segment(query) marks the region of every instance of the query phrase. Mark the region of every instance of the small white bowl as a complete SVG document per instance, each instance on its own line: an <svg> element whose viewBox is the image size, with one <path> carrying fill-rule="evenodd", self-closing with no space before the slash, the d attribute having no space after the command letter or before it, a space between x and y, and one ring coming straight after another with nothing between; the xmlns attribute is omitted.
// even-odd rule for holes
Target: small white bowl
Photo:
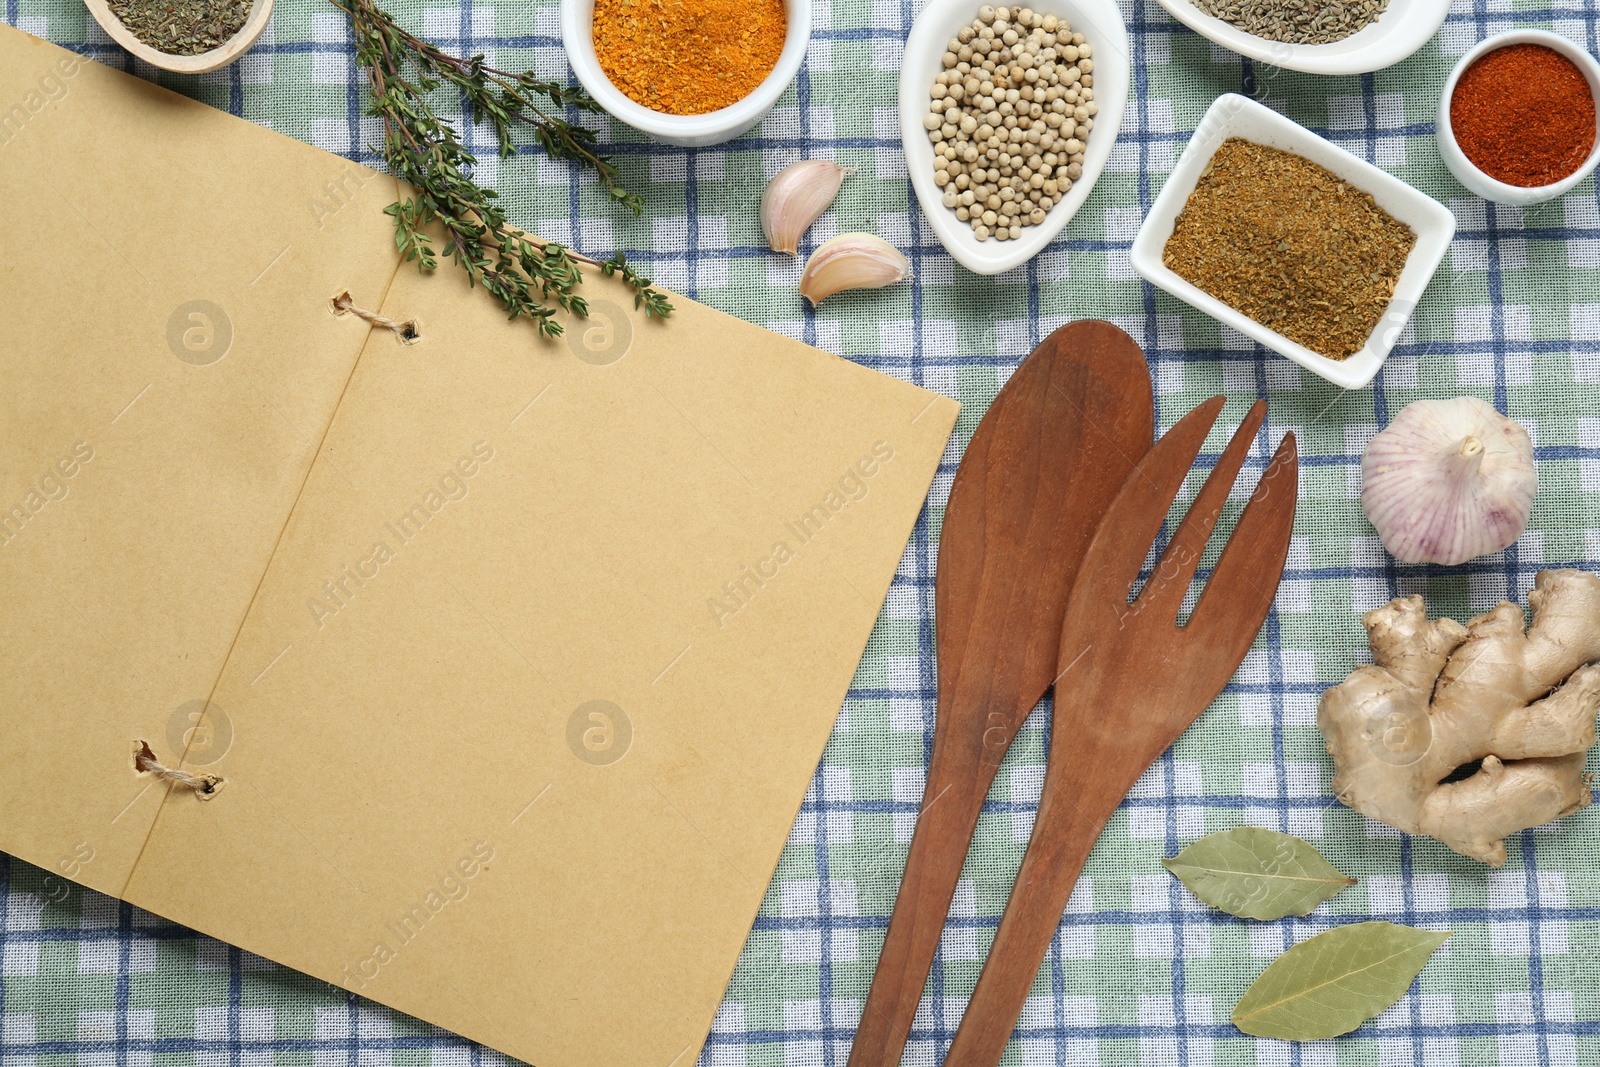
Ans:
<svg viewBox="0 0 1600 1067"><path fill-rule="evenodd" d="M918 200L935 235L956 260L976 274L994 275L1017 266L1036 256L1066 225L1083 204L1109 158L1123 119L1129 84L1129 47L1124 21L1115 0L1038 0L1020 6L1065 20L1092 46L1094 99L1099 107L1086 145L1083 175L1039 225L1023 227L1021 237L1001 242L992 238L982 241L942 203L942 192L934 182L934 151L923 122L929 111L930 94L950 38L975 19L984 0L930 0L915 20L904 49L899 88L899 108L904 155Z"/></svg>
<svg viewBox="0 0 1600 1067"><path fill-rule="evenodd" d="M1246 57L1281 68L1315 74L1344 75L1368 73L1394 65L1417 51L1438 31L1448 12L1450 0L1391 0L1383 13L1369 25L1341 41L1319 45L1293 44L1271 41L1240 29L1226 21L1204 13L1188 0L1157 0L1174 18L1217 44Z"/></svg>
<svg viewBox="0 0 1600 1067"><path fill-rule="evenodd" d="M662 142L684 147L703 147L733 140L757 124L771 109L797 75L804 60L811 32L811 0L786 0L787 22L784 46L773 70L748 96L724 109L685 117L647 109L621 92L603 72L595 52L592 31L594 0L561 0L560 23L563 46L573 73L593 98L612 116Z"/></svg>
<svg viewBox="0 0 1600 1067"><path fill-rule="evenodd" d="M1466 69L1488 52L1516 44L1534 44L1546 46L1573 61L1586 77L1592 97L1600 104L1600 63L1587 51L1561 36L1543 30L1516 30L1490 37L1468 51L1456 65L1444 84L1436 127L1438 149L1448 170L1470 192L1494 202L1513 205L1527 205L1553 199L1568 192L1594 171L1600 159L1600 135L1585 162L1569 176L1552 184L1535 187L1522 187L1498 181L1477 168L1467 157L1456 141L1450 119L1450 105L1459 79Z"/></svg>
<svg viewBox="0 0 1600 1067"><path fill-rule="evenodd" d="M1349 390L1364 387L1375 377L1450 245L1457 223L1448 208L1391 175L1260 104L1236 94L1224 94L1212 104L1155 201L1131 248L1131 265L1146 280L1316 374ZM1392 301L1362 350L1341 361L1324 357L1253 320L1190 283L1165 266L1162 253L1179 215L1218 146L1234 137L1295 153L1329 170L1371 196L1381 209L1416 232L1417 239L1398 280Z"/></svg>

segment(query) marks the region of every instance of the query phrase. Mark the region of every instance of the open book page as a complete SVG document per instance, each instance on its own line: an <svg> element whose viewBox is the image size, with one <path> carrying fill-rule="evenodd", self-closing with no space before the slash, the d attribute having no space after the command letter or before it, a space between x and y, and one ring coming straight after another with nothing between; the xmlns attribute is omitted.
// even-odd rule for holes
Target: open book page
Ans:
<svg viewBox="0 0 1600 1067"><path fill-rule="evenodd" d="M5 27L0 29L0 408L0 849L107 893L121 893L167 788L134 776L130 743L141 737L168 761L197 738L194 730L369 330L331 317L328 299L343 287L377 300L396 269L390 222L379 210L394 194L394 181Z"/></svg>
<svg viewBox="0 0 1600 1067"><path fill-rule="evenodd" d="M683 300L666 323L638 317L621 285L592 276L585 284L595 315L548 343L448 273L426 278L405 269L395 280L384 313L420 321L422 342L409 347L374 332L215 695L235 730L222 795L207 804L176 792L167 802L127 895L152 910L545 1067L692 1065L706 1036L935 471L957 412L954 402Z"/></svg>
<svg viewBox="0 0 1600 1067"><path fill-rule="evenodd" d="M0 594L4 599L0 849L545 1066L693 1062L747 934L955 420L954 403L688 302L666 324L638 319L617 283L590 280L594 317L546 344L452 274L395 273L386 178L0 27L0 152L5 397L0 399ZM133 739L227 783L211 801L133 774ZM422 343L409 347L328 306L340 291L421 325Z"/></svg>

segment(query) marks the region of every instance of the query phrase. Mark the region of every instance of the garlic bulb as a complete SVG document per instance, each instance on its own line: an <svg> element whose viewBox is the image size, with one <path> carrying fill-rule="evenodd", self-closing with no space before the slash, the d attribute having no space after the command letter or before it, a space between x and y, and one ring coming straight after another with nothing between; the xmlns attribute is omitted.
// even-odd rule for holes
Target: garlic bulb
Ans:
<svg viewBox="0 0 1600 1067"><path fill-rule="evenodd" d="M910 263L903 254L874 234L852 232L838 235L820 245L805 267L800 282L800 293L815 307L826 297L842 290L854 288L882 288L910 277Z"/></svg>
<svg viewBox="0 0 1600 1067"><path fill-rule="evenodd" d="M1402 562L1452 565L1509 547L1527 526L1537 481L1531 441L1524 428L1474 396L1442 400L1420 400L1406 407L1369 443L1363 458L1362 505L1386 549Z"/></svg>
<svg viewBox="0 0 1600 1067"><path fill-rule="evenodd" d="M761 226L771 249L776 252L793 254L797 252L799 239L832 203L849 169L825 160L804 160L788 166L771 180L763 194L760 207Z"/></svg>

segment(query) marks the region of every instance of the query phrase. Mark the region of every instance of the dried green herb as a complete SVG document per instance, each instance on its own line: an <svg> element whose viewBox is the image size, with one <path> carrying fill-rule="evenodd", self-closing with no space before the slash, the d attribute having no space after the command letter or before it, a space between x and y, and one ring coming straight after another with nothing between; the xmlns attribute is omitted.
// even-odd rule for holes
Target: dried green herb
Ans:
<svg viewBox="0 0 1600 1067"><path fill-rule="evenodd" d="M612 162L598 152L594 132L568 121L564 109L595 113L602 110L585 91L538 78L533 72L509 72L488 65L481 54L465 59L453 56L401 28L374 0L330 0L350 15L358 64L366 70L373 99L369 112L383 121L385 158L393 175L414 187L414 195L389 206L400 254L423 270L435 270L440 252L434 235L442 231L443 253L467 271L471 283L499 299L511 318L529 317L544 336L558 336L563 328L554 319L555 306L583 317L588 304L577 291L582 282L580 261L620 278L633 291L635 304L648 316L665 316L673 310L669 300L619 254L604 260L589 259L558 244L538 240L509 225L493 191L477 184L471 174L477 160L461 142L453 125L434 111L428 95L446 83L462 95L472 120L486 122L495 130L502 158L515 153L514 130L525 127L548 156L590 170L611 201L640 214L643 201L625 189Z"/></svg>
<svg viewBox="0 0 1600 1067"><path fill-rule="evenodd" d="M1272 41L1293 44L1325 44L1340 41L1363 29L1381 16L1387 9L1389 0L1233 0L1194 0L1196 6L1205 13L1221 19L1250 34Z"/></svg>
<svg viewBox="0 0 1600 1067"><path fill-rule="evenodd" d="M1449 935L1385 922L1367 922L1333 928L1294 946L1269 965L1239 1001L1231 1019L1246 1034L1290 1040L1315 1040L1349 1033L1399 999Z"/></svg>
<svg viewBox="0 0 1600 1067"><path fill-rule="evenodd" d="M221 46L234 36L246 21L252 6L251 0L108 0L108 6L127 29L147 45L164 53L187 56L199 54Z"/></svg>
<svg viewBox="0 0 1600 1067"><path fill-rule="evenodd" d="M1242 826L1200 838L1180 851L1176 857L1162 859L1162 864L1201 900L1234 916L1260 920L1274 920L1289 916L1302 916L1357 881L1337 870L1308 843L1294 836L1256 827Z"/></svg>
<svg viewBox="0 0 1600 1067"><path fill-rule="evenodd" d="M1323 167L1290 152L1232 137L1219 147L1177 219L1162 256L1169 269L1236 310L1326 358L1341 360L1363 349L1387 309L1406 261L1417 240L1414 232L1378 207L1370 194L1357 189Z"/></svg>

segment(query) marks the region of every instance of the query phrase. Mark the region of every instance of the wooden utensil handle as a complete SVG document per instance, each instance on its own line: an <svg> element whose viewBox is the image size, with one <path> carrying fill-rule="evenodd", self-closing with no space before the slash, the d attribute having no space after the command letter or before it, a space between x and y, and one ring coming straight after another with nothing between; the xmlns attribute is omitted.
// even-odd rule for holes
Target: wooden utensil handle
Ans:
<svg viewBox="0 0 1600 1067"><path fill-rule="evenodd" d="M986 761L975 776L970 755L936 745L902 881L865 1009L851 1049L848 1067L896 1067L900 1061L941 937L968 848L999 764Z"/></svg>
<svg viewBox="0 0 1600 1067"><path fill-rule="evenodd" d="M1102 805L1097 798L1083 807L1061 791L1071 783L1053 783L1047 778L1034 832L986 962L943 1067L994 1067L998 1064L1060 922L1084 863L1117 802ZM1063 753L1052 752L1052 759L1062 759Z"/></svg>

